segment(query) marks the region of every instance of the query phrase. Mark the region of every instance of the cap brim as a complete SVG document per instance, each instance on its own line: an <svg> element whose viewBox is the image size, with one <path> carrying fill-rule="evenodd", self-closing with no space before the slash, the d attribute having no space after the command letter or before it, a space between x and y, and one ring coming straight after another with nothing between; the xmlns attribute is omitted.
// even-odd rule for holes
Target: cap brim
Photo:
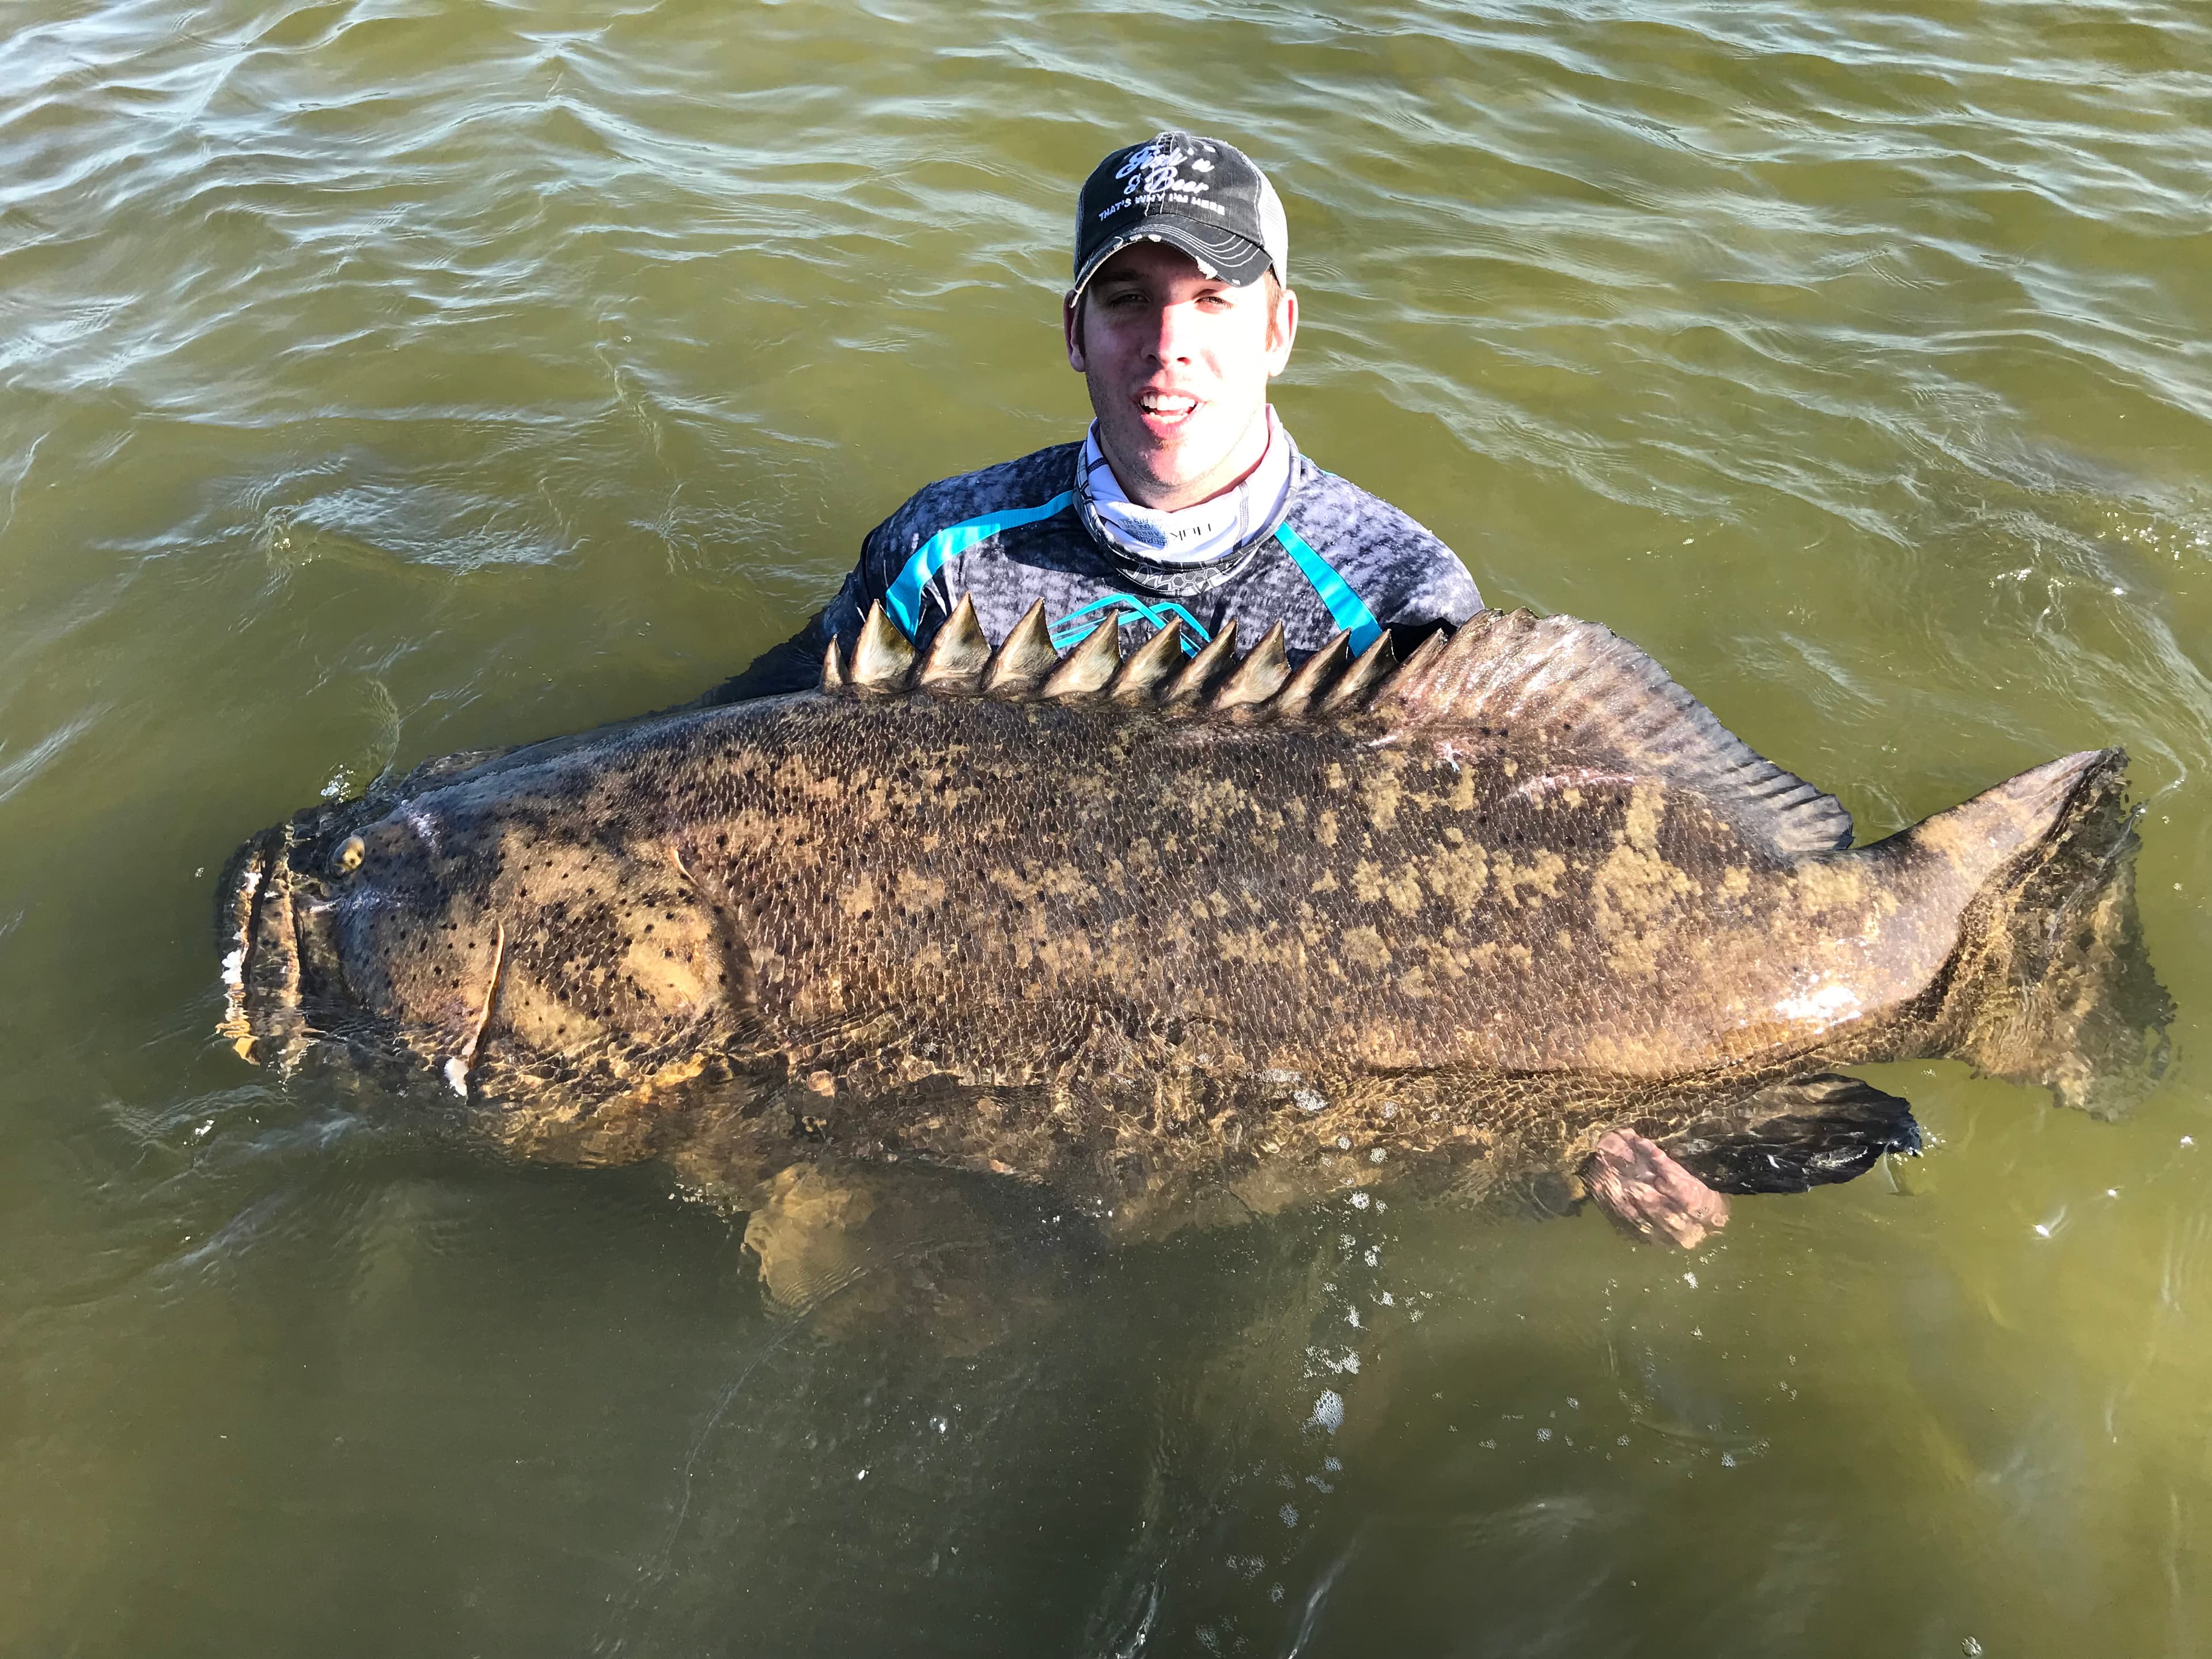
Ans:
<svg viewBox="0 0 2212 1659"><path fill-rule="evenodd" d="M1178 217L1160 215L1146 218L1139 227L1118 234L1097 250L1078 274L1072 293L1079 296L1104 263L1126 246L1144 240L1164 242L1188 254L1210 276L1240 288L1259 281L1271 266L1270 258L1262 247L1243 236Z"/></svg>

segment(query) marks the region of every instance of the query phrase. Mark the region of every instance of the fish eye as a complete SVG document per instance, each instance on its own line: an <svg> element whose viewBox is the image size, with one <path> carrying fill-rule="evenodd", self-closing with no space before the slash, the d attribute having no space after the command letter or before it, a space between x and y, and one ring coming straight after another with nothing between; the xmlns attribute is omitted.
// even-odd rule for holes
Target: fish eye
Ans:
<svg viewBox="0 0 2212 1659"><path fill-rule="evenodd" d="M340 846L333 856L333 867L338 874L349 873L359 867L365 857L365 842L359 834L350 835Z"/></svg>

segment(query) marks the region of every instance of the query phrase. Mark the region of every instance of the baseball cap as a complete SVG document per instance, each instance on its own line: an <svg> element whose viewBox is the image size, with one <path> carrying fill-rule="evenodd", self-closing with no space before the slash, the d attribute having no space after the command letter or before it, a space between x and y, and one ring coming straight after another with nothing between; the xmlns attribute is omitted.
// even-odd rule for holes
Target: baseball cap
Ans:
<svg viewBox="0 0 2212 1659"><path fill-rule="evenodd" d="M1107 258L1140 239L1164 241L1188 253L1208 274L1238 287L1257 282L1272 265L1279 281L1287 283L1287 226L1279 198L1261 169L1241 151L1225 143L1172 130L1109 155L1091 172L1079 197L1074 252L1074 291L1079 295Z"/></svg>

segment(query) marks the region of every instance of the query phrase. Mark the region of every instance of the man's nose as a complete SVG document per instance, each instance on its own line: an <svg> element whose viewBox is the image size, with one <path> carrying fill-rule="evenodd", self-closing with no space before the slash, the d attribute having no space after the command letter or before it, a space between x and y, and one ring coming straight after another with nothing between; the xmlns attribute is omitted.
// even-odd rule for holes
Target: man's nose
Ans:
<svg viewBox="0 0 2212 1659"><path fill-rule="evenodd" d="M1195 307L1177 303L1160 307L1155 316L1155 330L1151 355L1163 364L1188 362L1194 354L1192 335Z"/></svg>

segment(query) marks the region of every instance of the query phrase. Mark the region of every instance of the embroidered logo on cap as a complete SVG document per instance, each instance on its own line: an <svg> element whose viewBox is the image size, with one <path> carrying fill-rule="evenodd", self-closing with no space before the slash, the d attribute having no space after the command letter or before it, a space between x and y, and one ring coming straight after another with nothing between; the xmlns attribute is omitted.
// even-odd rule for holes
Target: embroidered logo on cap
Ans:
<svg viewBox="0 0 2212 1659"><path fill-rule="evenodd" d="M1185 162L1190 173L1202 173L1212 171L1212 162L1168 141L1164 134L1133 151L1114 174L1123 185L1122 197L1103 208L1097 216L1101 221L1125 209L1150 207L1162 203L1206 209L1218 216L1226 210L1221 204L1201 199L1212 187L1206 180L1183 176Z"/></svg>

